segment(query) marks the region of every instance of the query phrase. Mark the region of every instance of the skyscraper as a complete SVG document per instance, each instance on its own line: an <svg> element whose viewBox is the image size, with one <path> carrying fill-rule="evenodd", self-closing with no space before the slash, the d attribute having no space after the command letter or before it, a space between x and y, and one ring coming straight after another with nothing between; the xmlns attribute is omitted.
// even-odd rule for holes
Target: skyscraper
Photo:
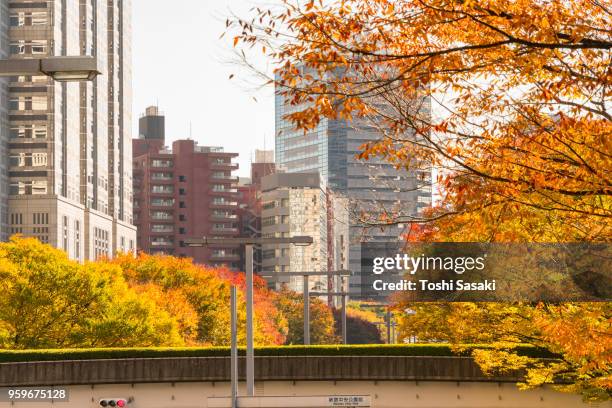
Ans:
<svg viewBox="0 0 612 408"><path fill-rule="evenodd" d="M431 203L431 170L408 171L396 169L392 164L377 158L372 158L366 162L357 158L363 144L380 139L382 135L381 131L364 120L359 120L350 123L343 120L322 119L316 128L308 132L295 129L294 125L283 117L288 114L303 107L291 106L278 91L275 98L276 151L275 151L278 170L290 173L316 171L331 190L340 193L347 198L350 213L349 254L349 268L355 274L350 278L349 289L352 297L359 298L362 290L361 277L361 243L377 241L381 242L398 241L403 231L403 225L384 228L365 228L359 220L361 212L375 213L382 208L401 210L402 214L416 215ZM429 109L429 103L420 103L423 109Z"/></svg>
<svg viewBox="0 0 612 408"><path fill-rule="evenodd" d="M18 59L54 56L86 55L96 57L101 74L93 82L59 83L43 76L21 76L10 78L2 91L8 93L8 122L2 121L3 131L8 128L9 169L8 214L9 233L20 233L38 238L66 251L70 257L80 260L94 259L102 255L109 256L116 252L135 249L136 230L132 223L131 82L131 0L53 0L38 2L22 0L2 1L3 12L8 8L8 40L6 52L10 58Z"/></svg>

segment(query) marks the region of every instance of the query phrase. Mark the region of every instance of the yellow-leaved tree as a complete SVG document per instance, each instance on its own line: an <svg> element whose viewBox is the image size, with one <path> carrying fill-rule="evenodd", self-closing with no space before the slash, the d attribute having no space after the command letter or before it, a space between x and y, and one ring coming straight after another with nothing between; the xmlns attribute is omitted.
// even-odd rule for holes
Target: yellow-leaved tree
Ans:
<svg viewBox="0 0 612 408"><path fill-rule="evenodd" d="M158 308L152 300L140 296L129 288L122 276L120 269L111 265L94 263L83 265L69 259L63 251L55 249L32 238L13 237L8 243L0 243L0 290L3 294L0 300L0 347L12 349L45 348L149 346L167 346L184 344L179 332L176 320L162 309Z"/></svg>

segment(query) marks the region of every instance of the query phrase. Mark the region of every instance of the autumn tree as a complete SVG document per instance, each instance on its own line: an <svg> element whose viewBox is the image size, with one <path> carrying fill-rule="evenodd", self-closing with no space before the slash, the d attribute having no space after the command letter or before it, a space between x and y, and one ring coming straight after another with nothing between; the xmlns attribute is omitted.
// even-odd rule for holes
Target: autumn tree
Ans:
<svg viewBox="0 0 612 408"><path fill-rule="evenodd" d="M354 304L349 304L346 311L347 329L347 344L384 344L379 327L376 323L380 323L383 321L376 314L370 310L363 310ZM335 322L336 335L340 337L342 334L342 309L334 309L333 311Z"/></svg>
<svg viewBox="0 0 612 408"><path fill-rule="evenodd" d="M118 268L106 265L92 263L85 265L69 260L64 252L43 244L35 239L13 237L10 242L0 244L0 289L3 294L0 300L0 347L14 349L39 348L150 346L168 346L185 344L179 334L177 322L166 312L157 308L154 302L137 294L129 289Z"/></svg>
<svg viewBox="0 0 612 408"><path fill-rule="evenodd" d="M288 332L285 344L292 345L304 344L304 310L303 295L286 289L279 292L275 299L275 305L283 314L286 318L288 323ZM310 334L311 344L335 344L339 343L339 337L335 334L334 323L334 318L331 310L324 302L317 298L310 299Z"/></svg>
<svg viewBox="0 0 612 408"><path fill-rule="evenodd" d="M612 124L610 112L611 84L612 11L608 2L593 0L559 1L523 0L342 0L301 2L285 0L279 8L254 10L254 16L227 21L240 55L253 68L248 53L261 52L277 67L270 81L280 95L295 107L286 117L306 133L326 119L366 122L380 131L380 138L363 145L360 157L366 161L377 156L403 169L417 172L433 164L437 169L441 198L436 206L420 215L399 213L392 207L361 215L363 224L383 226L400 223L408 225L407 239L417 241L536 242L612 241ZM609 398L612 342L610 304L525 305L468 303L443 305L418 305L417 315L405 318L405 334L416 334L420 339L455 342L486 341L496 345L495 351L479 350L474 354L484 369L529 368L526 384L534 386L562 378L571 385L565 387L595 400ZM553 363L519 357L511 347L519 343L529 343L560 354L560 359Z"/></svg>
<svg viewBox="0 0 612 408"><path fill-rule="evenodd" d="M195 264L191 259L162 255L150 255L142 253L136 257L127 254L108 262L120 268L129 285L144 296L152 299L162 308L178 319L182 334L189 344L230 345L230 287L232 283L239 287L239 309L238 313L239 339L241 343L245 343L245 330L246 314L244 304L245 292L244 275L220 269L214 269ZM261 345L283 344L286 327L286 321L273 304L267 289L260 279L256 283L254 307L255 317L255 343Z"/></svg>
<svg viewBox="0 0 612 408"><path fill-rule="evenodd" d="M252 19L228 20L236 46L241 47L248 64L249 48L260 50L278 67L272 81L281 95L297 107L286 117L307 132L324 119L368 120L380 129L382 137L363 146L362 158L382 157L402 168L414 170L424 163L439 167L444 191L443 204L428 217L396 216L391 209L363 217L365 223L414 223L469 213L491 218L518 213L550 218L564 228L562 237L581 240L606 240L610 235L611 156L610 85L611 12L608 3L590 0L571 1L509 0L470 1L450 0L357 0L296 2L285 0L280 8L256 11ZM413 106L431 104L436 114L431 115L427 106Z"/></svg>

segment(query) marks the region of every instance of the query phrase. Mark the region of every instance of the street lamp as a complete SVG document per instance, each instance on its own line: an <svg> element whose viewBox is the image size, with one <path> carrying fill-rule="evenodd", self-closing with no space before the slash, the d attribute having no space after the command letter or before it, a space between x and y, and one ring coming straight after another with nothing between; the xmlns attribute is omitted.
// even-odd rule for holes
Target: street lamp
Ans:
<svg viewBox="0 0 612 408"><path fill-rule="evenodd" d="M95 57L85 56L54 56L50 57L29 59L8 59L0 60L0 76L42 75L46 75L59 82L78 81L91 81L97 77L100 73L97 68L97 61Z"/></svg>
<svg viewBox="0 0 612 408"><path fill-rule="evenodd" d="M307 246L313 243L313 238L309 236L297 236L288 238L264 238L250 237L228 238L220 238L204 237L197 239L188 239L184 241L185 245L189 247L199 247L221 245L245 245L247 299L246 297L246 335L247 339L246 362L246 380L247 396L255 396L254 377L254 349L253 318L253 245L273 245L292 244L302 246Z"/></svg>

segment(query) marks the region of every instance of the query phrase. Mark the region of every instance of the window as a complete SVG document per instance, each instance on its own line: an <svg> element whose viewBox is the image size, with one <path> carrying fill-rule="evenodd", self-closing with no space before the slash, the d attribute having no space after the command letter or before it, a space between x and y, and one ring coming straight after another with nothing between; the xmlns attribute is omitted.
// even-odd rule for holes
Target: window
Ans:
<svg viewBox="0 0 612 408"><path fill-rule="evenodd" d="M179 203L179 207L182 208L186 208L186 203L182 201Z"/></svg>
<svg viewBox="0 0 612 408"><path fill-rule="evenodd" d="M10 135L11 139L21 139L19 138L28 139L47 139L47 126L43 124L27 124L25 125L14 125L10 130Z"/></svg>
<svg viewBox="0 0 612 408"><path fill-rule="evenodd" d="M19 153L17 154L11 154L9 158L9 162L10 166L15 167L39 167L47 165L47 153Z"/></svg>
<svg viewBox="0 0 612 408"><path fill-rule="evenodd" d="M74 251L75 257L78 261L79 260L81 259L80 250L80 222L79 220L75 220L74 225Z"/></svg>
<svg viewBox="0 0 612 408"><path fill-rule="evenodd" d="M184 175L180 175L179 177L179 181L181 182L185 182L186 181L186 177Z"/></svg>
<svg viewBox="0 0 612 408"><path fill-rule="evenodd" d="M46 83L48 82L48 78L47 76L39 75L35 76L29 75L20 75L22 76L17 76L11 77L10 81L13 82L26 83L24 82L41 83Z"/></svg>
<svg viewBox="0 0 612 408"><path fill-rule="evenodd" d="M179 191L179 195L186 195L186 190L182 188L180 188Z"/></svg>
<svg viewBox="0 0 612 408"><path fill-rule="evenodd" d="M68 252L68 218L67 216L63 216L63 250L67 252Z"/></svg>
<svg viewBox="0 0 612 408"><path fill-rule="evenodd" d="M39 55L47 53L47 40L19 40L11 42L10 47L10 53L16 55Z"/></svg>
<svg viewBox="0 0 612 408"><path fill-rule="evenodd" d="M11 182L9 188L9 195L43 195L47 194L47 180L41 181L27 181Z"/></svg>
<svg viewBox="0 0 612 408"><path fill-rule="evenodd" d="M13 27L36 26L43 26L48 24L47 12L18 11L13 11L10 15L10 26Z"/></svg>
<svg viewBox="0 0 612 408"><path fill-rule="evenodd" d="M184 235L186 234L186 229L181 227L180 229L179 227L179 234Z"/></svg>
<svg viewBox="0 0 612 408"><path fill-rule="evenodd" d="M184 214L180 214L179 217L179 221L186 221L186 216Z"/></svg>
<svg viewBox="0 0 612 408"><path fill-rule="evenodd" d="M16 96L9 99L9 110L47 110L47 96Z"/></svg>

